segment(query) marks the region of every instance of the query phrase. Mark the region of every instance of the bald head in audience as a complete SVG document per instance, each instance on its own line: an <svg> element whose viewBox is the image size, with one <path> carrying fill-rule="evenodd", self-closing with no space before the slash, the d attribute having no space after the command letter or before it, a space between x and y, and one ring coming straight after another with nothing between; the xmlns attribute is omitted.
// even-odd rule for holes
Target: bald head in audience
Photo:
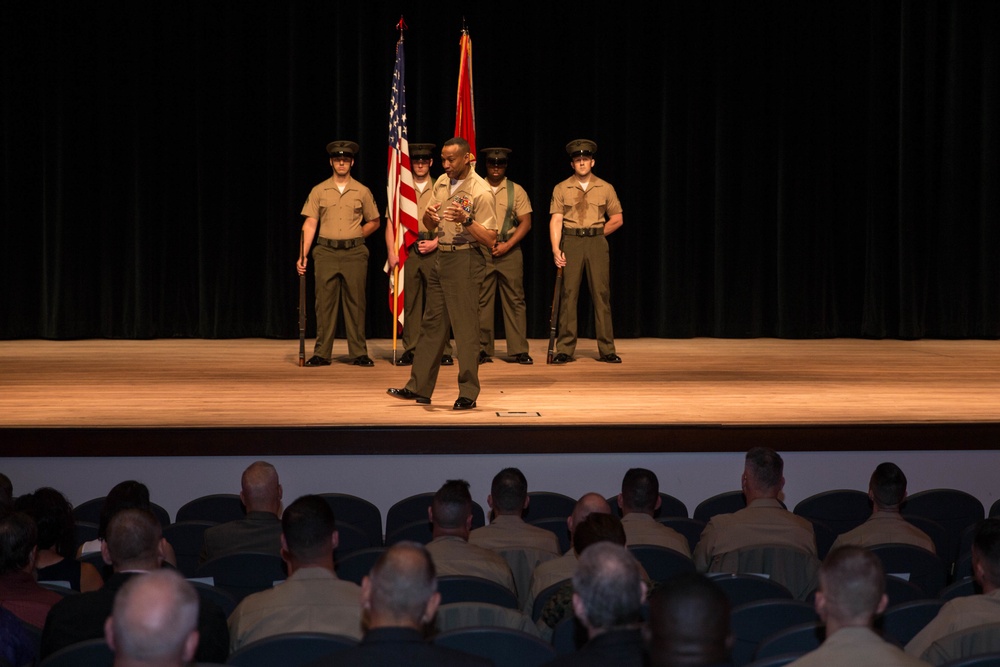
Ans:
<svg viewBox="0 0 1000 667"><path fill-rule="evenodd" d="M199 600L194 588L173 570L159 570L148 574L131 578L116 595L112 615L105 621L105 640L115 654L114 666L119 667L180 667L193 659L198 643L199 635L197 629Z"/></svg>
<svg viewBox="0 0 1000 667"><path fill-rule="evenodd" d="M389 548L380 558L369 575L363 579L361 596L362 606L368 616L368 627L372 629L384 627L403 627L421 629L433 619L440 602L440 595L436 589L436 576L433 561L423 545L413 542L400 542Z"/></svg>
<svg viewBox="0 0 1000 667"><path fill-rule="evenodd" d="M248 514L252 512L268 512L277 516L281 515L282 488L279 482L278 475L273 465L263 461L257 461L250 465L244 472L241 479L241 490L240 497Z"/></svg>
<svg viewBox="0 0 1000 667"><path fill-rule="evenodd" d="M704 575L691 572L678 575L667 582L650 599L647 638L650 659L652 667L697 667L728 663L733 640L730 629L730 603L725 593Z"/></svg>
<svg viewBox="0 0 1000 667"><path fill-rule="evenodd" d="M567 524L571 537L577 526L586 519L589 515L594 513L605 514L611 514L611 508L606 499L598 493L586 493L577 502L572 513L567 519Z"/></svg>

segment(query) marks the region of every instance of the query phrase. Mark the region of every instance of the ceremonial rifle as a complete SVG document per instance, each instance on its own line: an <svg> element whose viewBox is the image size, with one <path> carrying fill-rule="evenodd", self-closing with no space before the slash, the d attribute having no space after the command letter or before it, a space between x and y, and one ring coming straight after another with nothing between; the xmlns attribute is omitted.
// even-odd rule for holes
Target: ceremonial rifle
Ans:
<svg viewBox="0 0 1000 667"><path fill-rule="evenodd" d="M556 277L553 300L550 315L550 333L546 361L547 365L553 363L554 352L558 326L559 304L560 299L563 275L563 267L558 267Z"/></svg>
<svg viewBox="0 0 1000 667"><path fill-rule="evenodd" d="M299 314L298 318L299 336L299 360L298 365L303 368L305 364L305 345L306 323L306 275L303 273L299 275L299 306L298 310ZM303 242L304 240L304 233L300 233L300 264L304 256Z"/></svg>

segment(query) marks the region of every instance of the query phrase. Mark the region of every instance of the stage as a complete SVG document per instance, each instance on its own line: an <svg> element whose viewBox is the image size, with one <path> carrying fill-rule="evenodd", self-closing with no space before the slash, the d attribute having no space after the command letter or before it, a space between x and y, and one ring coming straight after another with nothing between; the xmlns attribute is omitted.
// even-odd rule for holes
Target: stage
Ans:
<svg viewBox="0 0 1000 667"><path fill-rule="evenodd" d="M624 339L616 342L623 365L599 364L594 341L580 341L575 362L559 367L544 364L546 341L530 341L535 365L523 366L498 359L479 368L482 388L477 410L454 412L457 366L442 368L431 406L390 398L384 389L405 385L410 369L393 367L391 340L368 341L375 368L354 367L341 356L329 367L299 368L297 340L205 339L44 341L0 341L0 457L358 455L668 452L738 452L760 443L785 451L960 450L996 449L1000 441L1000 341L704 339Z"/></svg>

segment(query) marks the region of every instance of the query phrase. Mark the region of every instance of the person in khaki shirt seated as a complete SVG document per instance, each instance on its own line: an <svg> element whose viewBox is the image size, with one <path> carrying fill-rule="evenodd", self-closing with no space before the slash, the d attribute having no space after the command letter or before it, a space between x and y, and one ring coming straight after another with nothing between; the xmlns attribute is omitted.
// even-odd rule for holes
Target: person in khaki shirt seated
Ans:
<svg viewBox="0 0 1000 667"><path fill-rule="evenodd" d="M521 516L529 504L526 478L518 468L505 468L494 477L491 487L491 493L486 500L493 512L494 517L489 525L470 531L469 543L496 551L520 547L534 549L555 554L559 554L559 544L557 536L551 531L526 523Z"/></svg>
<svg viewBox="0 0 1000 667"><path fill-rule="evenodd" d="M339 542L334 513L324 498L314 495L306 495L293 502L282 515L281 553L289 572L287 580L270 589L250 595L241 601L229 618L230 650L234 651L254 641L275 635L292 632L314 632L344 635L360 639L362 635L361 621L360 588L356 583L339 580L334 571L333 553Z"/></svg>
<svg viewBox="0 0 1000 667"><path fill-rule="evenodd" d="M513 576L505 559L496 552L468 543L472 521L472 502L468 482L461 480L448 480L435 494L428 511L434 537L426 547L433 560L438 576L474 576L496 582L517 594Z"/></svg>
<svg viewBox="0 0 1000 667"><path fill-rule="evenodd" d="M856 546L845 546L831 551L819 570L820 587L815 596L816 611L826 626L826 638L820 647L790 664L795 667L862 667L875 664L880 667L920 667L926 663L909 656L896 646L884 640L872 630L874 617L884 611L889 601L884 589L885 577L880 560L867 549Z"/></svg>
<svg viewBox="0 0 1000 667"><path fill-rule="evenodd" d="M742 477L742 488L748 506L734 513L715 515L707 524L694 551L693 558L697 571L708 572L714 559L745 548L766 545L791 547L817 557L814 531L811 523L787 510L778 499L784 486L783 459L771 448L757 447L747 452L745 467Z"/></svg>
<svg viewBox="0 0 1000 667"><path fill-rule="evenodd" d="M690 549L687 539L675 530L659 523L652 516L661 503L657 476L650 469L634 468L627 471L622 482L621 492L618 496L618 504L622 513L622 521L627 537L627 545L650 545L666 547L690 557Z"/></svg>
<svg viewBox="0 0 1000 667"><path fill-rule="evenodd" d="M862 525L838 536L831 548L848 545L870 547L883 544L906 544L921 547L933 553L935 549L934 543L928 535L918 528L905 520L900 513L900 505L906 496L906 476L895 463L885 462L877 466L870 479L868 495L873 504L873 512L870 518Z"/></svg>
<svg viewBox="0 0 1000 667"><path fill-rule="evenodd" d="M943 605L937 616L906 645L905 651L912 656L923 657L935 642L948 634L976 626L1000 622L1000 519L991 518L983 521L977 529L972 548L972 562L974 579L983 589L983 594L956 598Z"/></svg>

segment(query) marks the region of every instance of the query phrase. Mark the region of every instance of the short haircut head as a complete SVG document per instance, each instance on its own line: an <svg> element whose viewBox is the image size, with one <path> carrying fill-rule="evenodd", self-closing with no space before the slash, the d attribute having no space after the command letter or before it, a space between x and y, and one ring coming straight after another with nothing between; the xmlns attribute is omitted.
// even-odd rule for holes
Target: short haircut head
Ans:
<svg viewBox="0 0 1000 667"><path fill-rule="evenodd" d="M589 546L602 542L609 542L624 547L626 543L626 535L621 520L610 514L592 513L576 526L573 533L573 548L578 555L583 553Z"/></svg>
<svg viewBox="0 0 1000 667"><path fill-rule="evenodd" d="M432 512L434 524L446 529L459 529L465 526L468 518L472 513L472 501L468 482L463 480L448 480L435 494L432 501Z"/></svg>
<svg viewBox="0 0 1000 667"><path fill-rule="evenodd" d="M826 557L819 570L820 589L825 597L827 614L843 621L867 621L874 617L885 590L885 575L880 559L867 549L857 546L844 546L833 550Z"/></svg>
<svg viewBox="0 0 1000 667"><path fill-rule="evenodd" d="M466 154L471 153L471 147L468 141L460 137L453 137L444 142L443 147L452 146L458 146L461 154Z"/></svg>
<svg viewBox="0 0 1000 667"><path fill-rule="evenodd" d="M651 596L649 607L649 652L654 666L669 665L676 667L727 663L729 659L730 633L730 602L723 590L704 575L693 572L678 574L669 580Z"/></svg>
<svg viewBox="0 0 1000 667"><path fill-rule="evenodd" d="M1000 518L988 518L980 522L976 530L973 543L973 549L983 570L986 581L992 588L1000 588Z"/></svg>
<svg viewBox="0 0 1000 667"><path fill-rule="evenodd" d="M70 503L62 494L53 488L43 487L32 493L23 495L15 501L15 509L26 513L34 519L38 532L38 547L42 550L54 548L59 555L71 558L75 556L75 526Z"/></svg>
<svg viewBox="0 0 1000 667"><path fill-rule="evenodd" d="M4 574L24 570L30 561L32 550L37 546L37 530L34 520L28 515L22 512L7 511L0 519L0 574Z"/></svg>
<svg viewBox="0 0 1000 667"><path fill-rule="evenodd" d="M524 508L524 503L527 498L527 482L525 477L519 469L511 467L501 470L493 479L491 487L491 495L494 507L497 511L507 513L518 513Z"/></svg>
<svg viewBox="0 0 1000 667"><path fill-rule="evenodd" d="M624 509L632 511L653 513L659 496L659 485L657 476L651 470L640 468L632 468L627 471L623 479L621 490Z"/></svg>
<svg viewBox="0 0 1000 667"><path fill-rule="evenodd" d="M881 507L893 507L898 506L906 496L907 479L902 470L895 464L891 462L884 462L877 466L870 479L870 487L876 506Z"/></svg>
<svg viewBox="0 0 1000 667"><path fill-rule="evenodd" d="M376 611L398 618L407 618L415 624L421 623L428 602L436 590L436 572L431 556L423 545L413 542L403 541L392 546L378 559L369 576L371 588L371 605Z"/></svg>
<svg viewBox="0 0 1000 667"><path fill-rule="evenodd" d="M579 556L577 570L573 577L573 589L585 606L585 621L593 629L606 629L631 624L641 620L640 611L642 603L643 588L639 564L623 546L606 542L601 542L590 546Z"/></svg>
<svg viewBox="0 0 1000 667"><path fill-rule="evenodd" d="M159 544L162 537L162 528L158 520L150 511L142 509L128 509L116 513L109 522L106 543L113 565L118 570L125 569L134 564L148 564L156 561L159 557Z"/></svg>
<svg viewBox="0 0 1000 667"><path fill-rule="evenodd" d="M114 636L115 652L136 661L151 662L183 657L186 641L197 626L199 611L199 599L195 590L182 576L171 570L159 570L131 577L116 594L111 620Z"/></svg>
<svg viewBox="0 0 1000 667"><path fill-rule="evenodd" d="M329 504L322 497L315 495L307 495L299 498L286 508L281 518L282 528L288 549L296 558L307 560L321 557L332 551L332 536L336 529L335 515Z"/></svg>
<svg viewBox="0 0 1000 667"><path fill-rule="evenodd" d="M777 452L772 449L764 447L754 447L746 453L746 468L751 476L754 487L761 490L767 490L780 487L783 475L783 459Z"/></svg>
<svg viewBox="0 0 1000 667"><path fill-rule="evenodd" d="M151 506L149 491L145 484L134 480L128 480L114 486L106 497L100 513L98 536L104 539L107 534L108 522L117 512L127 509L142 509L149 510Z"/></svg>

